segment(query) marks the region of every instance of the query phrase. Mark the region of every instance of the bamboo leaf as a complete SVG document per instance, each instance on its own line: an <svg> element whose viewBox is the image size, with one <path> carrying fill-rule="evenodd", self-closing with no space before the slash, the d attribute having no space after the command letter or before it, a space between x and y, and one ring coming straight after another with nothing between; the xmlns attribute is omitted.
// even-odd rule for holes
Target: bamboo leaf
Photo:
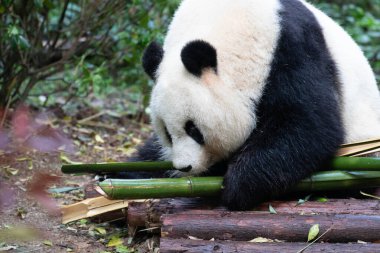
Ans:
<svg viewBox="0 0 380 253"><path fill-rule="evenodd" d="M269 204L269 212L272 214L277 214L276 210Z"/></svg>
<svg viewBox="0 0 380 253"><path fill-rule="evenodd" d="M316 200L316 201L324 203L324 202L328 202L328 199L324 197L318 197Z"/></svg>
<svg viewBox="0 0 380 253"><path fill-rule="evenodd" d="M308 235L308 242L311 241L317 237L319 233L319 224L314 224L310 229Z"/></svg>

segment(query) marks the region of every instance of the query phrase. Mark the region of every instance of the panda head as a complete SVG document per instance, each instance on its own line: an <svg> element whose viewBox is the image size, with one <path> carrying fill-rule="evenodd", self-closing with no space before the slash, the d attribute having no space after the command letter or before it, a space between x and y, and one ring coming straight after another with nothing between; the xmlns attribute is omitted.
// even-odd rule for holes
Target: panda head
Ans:
<svg viewBox="0 0 380 253"><path fill-rule="evenodd" d="M251 106L242 102L241 95L229 76L220 73L216 48L206 41L200 40L193 40L176 47L172 47L168 50L164 50L160 45L154 42L149 45L145 51L143 58L143 66L145 71L155 82L151 97L150 105L152 122L153 127L163 148L163 159L172 160L174 167L180 171L190 174L200 174L217 162L226 158L244 143L254 126L254 117Z"/></svg>

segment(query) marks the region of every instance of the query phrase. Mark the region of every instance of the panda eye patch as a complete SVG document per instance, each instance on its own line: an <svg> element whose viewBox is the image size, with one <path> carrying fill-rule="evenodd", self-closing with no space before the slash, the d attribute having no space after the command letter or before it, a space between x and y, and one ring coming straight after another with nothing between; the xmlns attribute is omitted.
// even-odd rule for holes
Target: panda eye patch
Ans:
<svg viewBox="0 0 380 253"><path fill-rule="evenodd" d="M172 138L169 132L168 131L167 127L165 126L164 128L165 134L170 144L172 144Z"/></svg>
<svg viewBox="0 0 380 253"><path fill-rule="evenodd" d="M184 129L189 136L195 140L198 144L203 145L204 145L204 138L202 134L198 128L194 123L193 121L187 121L185 125Z"/></svg>

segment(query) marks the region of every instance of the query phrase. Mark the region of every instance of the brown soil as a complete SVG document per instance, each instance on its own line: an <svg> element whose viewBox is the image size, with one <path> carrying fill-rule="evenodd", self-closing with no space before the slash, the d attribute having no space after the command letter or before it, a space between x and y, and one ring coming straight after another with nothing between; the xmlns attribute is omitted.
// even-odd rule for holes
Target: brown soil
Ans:
<svg viewBox="0 0 380 253"><path fill-rule="evenodd" d="M19 252L156 252L158 247L154 239L140 235L129 237L127 227L114 224L95 224L88 220L83 220L65 225L61 225L61 215L56 205L62 205L77 202L84 199L83 186L91 180L91 176L79 176L63 175L60 171L61 163L71 161L89 162L122 161L129 155L134 152L136 146L150 134L150 128L144 124L140 124L126 118L109 116L105 114L79 124L78 118L61 115L59 121L55 113L53 117L49 116L49 122L40 123L39 127L28 127L29 131L40 132L31 134L38 136L55 136L40 130L47 126L50 132L58 131L64 134L65 138L75 144L74 148L67 153L55 149L42 152L37 150L39 147L30 146L25 139L14 139L16 125L9 123L6 127L11 140L0 152L0 251ZM59 188L63 187L81 187L69 192L50 194L45 193L48 188ZM96 115L96 111L90 110L80 114L80 119ZM119 246L108 246L112 237L120 239ZM38 114L28 111L31 123Z"/></svg>

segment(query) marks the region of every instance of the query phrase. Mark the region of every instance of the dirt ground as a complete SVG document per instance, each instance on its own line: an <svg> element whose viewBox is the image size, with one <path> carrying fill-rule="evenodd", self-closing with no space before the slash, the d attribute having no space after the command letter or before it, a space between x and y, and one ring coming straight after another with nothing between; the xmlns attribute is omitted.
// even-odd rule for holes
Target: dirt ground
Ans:
<svg viewBox="0 0 380 253"><path fill-rule="evenodd" d="M36 112L26 107L13 112L4 129L0 131L0 252L122 252L157 252L158 248L154 238L149 238L141 236L129 236L126 226L118 224L95 224L88 220L82 220L65 225L61 225L61 216L58 206L77 202L84 199L83 186L91 182L92 176L79 176L63 175L60 171L61 164L71 162L100 162L123 161L135 151L135 147L150 135L150 129L148 125L129 120L127 116L120 116L87 108L76 115L67 115L62 112ZM48 188L57 191L52 194L47 193Z"/></svg>

